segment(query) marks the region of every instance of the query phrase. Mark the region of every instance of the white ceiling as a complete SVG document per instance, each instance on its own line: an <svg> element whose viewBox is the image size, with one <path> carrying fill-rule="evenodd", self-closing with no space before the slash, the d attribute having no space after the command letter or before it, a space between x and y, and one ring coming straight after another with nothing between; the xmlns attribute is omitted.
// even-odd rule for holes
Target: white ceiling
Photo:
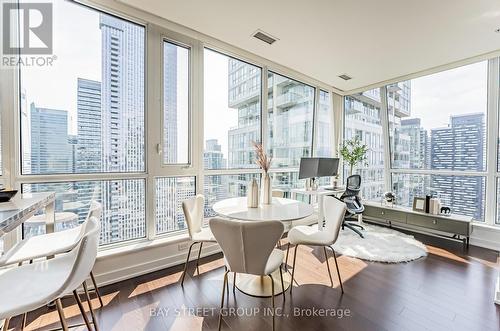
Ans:
<svg viewBox="0 0 500 331"><path fill-rule="evenodd" d="M355 89L479 55L500 49L500 33L494 33L495 29L500 28L500 0L306 0L152 0L120 0L123 2L162 17L251 52L345 91ZM275 44L268 45L250 36L259 28L280 39ZM354 78L349 81L344 81L336 76L346 73Z"/></svg>

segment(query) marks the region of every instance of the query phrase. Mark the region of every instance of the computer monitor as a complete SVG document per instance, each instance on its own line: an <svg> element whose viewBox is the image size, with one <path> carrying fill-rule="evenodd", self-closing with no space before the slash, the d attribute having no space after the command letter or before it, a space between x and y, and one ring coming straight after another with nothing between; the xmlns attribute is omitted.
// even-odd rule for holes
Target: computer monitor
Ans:
<svg viewBox="0 0 500 331"><path fill-rule="evenodd" d="M335 176L338 174L339 158L301 158L299 169L299 179L311 178L331 176Z"/></svg>

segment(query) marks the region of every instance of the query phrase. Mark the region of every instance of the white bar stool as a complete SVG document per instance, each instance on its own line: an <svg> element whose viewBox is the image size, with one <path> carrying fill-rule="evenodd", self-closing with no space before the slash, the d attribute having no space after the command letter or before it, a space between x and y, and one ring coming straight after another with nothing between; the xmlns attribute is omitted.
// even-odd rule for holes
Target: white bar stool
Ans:
<svg viewBox="0 0 500 331"><path fill-rule="evenodd" d="M67 253L61 254L52 259L37 261L31 264L5 269L0 272L0 293L2 293L2 300L0 300L0 319L5 319L4 330L8 330L8 325L11 317L32 311L55 300L63 331L67 331L69 327L66 321L61 301L62 297L72 293L75 298L88 330L99 331L85 281L93 267L97 254L99 239L99 219L91 217L79 242L72 250ZM78 287L83 284L92 317L92 324L86 315L81 301L76 291Z"/></svg>

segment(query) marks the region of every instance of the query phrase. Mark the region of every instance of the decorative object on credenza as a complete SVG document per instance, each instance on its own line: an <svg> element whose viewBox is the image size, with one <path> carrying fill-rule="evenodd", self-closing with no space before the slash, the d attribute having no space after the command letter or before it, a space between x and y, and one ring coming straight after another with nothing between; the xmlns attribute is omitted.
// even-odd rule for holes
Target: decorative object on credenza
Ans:
<svg viewBox="0 0 500 331"><path fill-rule="evenodd" d="M15 190L3 188L4 189L0 189L0 202L8 202L13 197L17 194L18 190Z"/></svg>
<svg viewBox="0 0 500 331"><path fill-rule="evenodd" d="M413 202L413 209L414 211L425 212L426 208L426 198L416 197L414 197Z"/></svg>
<svg viewBox="0 0 500 331"><path fill-rule="evenodd" d="M440 208L440 214L443 215L451 215L451 211L450 207L449 207L444 206Z"/></svg>
<svg viewBox="0 0 500 331"><path fill-rule="evenodd" d="M440 214L441 203L439 198L431 198L430 200L429 213L432 214L436 215Z"/></svg>
<svg viewBox="0 0 500 331"><path fill-rule="evenodd" d="M349 176L354 174L354 167L359 163L364 162L367 166L367 153L369 149L367 145L362 144L361 140L357 135L353 139L349 140L345 140L339 149L339 153L346 164L349 165Z"/></svg>
<svg viewBox="0 0 500 331"><path fill-rule="evenodd" d="M425 200L425 213L429 213L430 211L430 201L431 197L430 195L426 195Z"/></svg>
<svg viewBox="0 0 500 331"><path fill-rule="evenodd" d="M259 204L259 188L257 182L255 178L253 178L249 185L247 192L247 206L250 208L257 208Z"/></svg>
<svg viewBox="0 0 500 331"><path fill-rule="evenodd" d="M252 143L255 149L256 157L255 163L263 170L264 174L263 173L262 190L262 204L272 204L272 188L271 181L270 177L268 173L272 161L272 157L268 157L261 143L258 143L254 141Z"/></svg>
<svg viewBox="0 0 500 331"><path fill-rule="evenodd" d="M396 195L392 192L385 192L383 196L383 201L384 201L386 205L393 207L395 205L396 199Z"/></svg>

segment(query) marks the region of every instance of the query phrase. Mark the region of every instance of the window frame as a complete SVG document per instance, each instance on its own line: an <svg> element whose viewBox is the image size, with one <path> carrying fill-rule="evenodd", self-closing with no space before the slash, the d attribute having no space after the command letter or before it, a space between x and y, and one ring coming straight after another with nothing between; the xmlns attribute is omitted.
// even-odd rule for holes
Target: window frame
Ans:
<svg viewBox="0 0 500 331"><path fill-rule="evenodd" d="M157 152L159 148L161 150L162 158L161 167L175 167L188 168L192 166L193 160L193 152L192 143L193 139L192 135L193 131L192 124L192 99L193 69L192 71L193 63L193 43L178 41L185 38L172 38L170 32L162 33L163 42L162 46L164 46L164 43L169 43L176 46L184 48L188 50L188 114L187 118L188 122L188 139L187 150L188 162L186 163L165 163L163 158L163 138L161 141L157 147ZM165 113L164 109L165 103L163 92L165 88L164 79L164 61L165 57L164 47L161 48L161 55L160 59L161 63L161 126L161 137L164 137L165 129L163 125L164 121Z"/></svg>

